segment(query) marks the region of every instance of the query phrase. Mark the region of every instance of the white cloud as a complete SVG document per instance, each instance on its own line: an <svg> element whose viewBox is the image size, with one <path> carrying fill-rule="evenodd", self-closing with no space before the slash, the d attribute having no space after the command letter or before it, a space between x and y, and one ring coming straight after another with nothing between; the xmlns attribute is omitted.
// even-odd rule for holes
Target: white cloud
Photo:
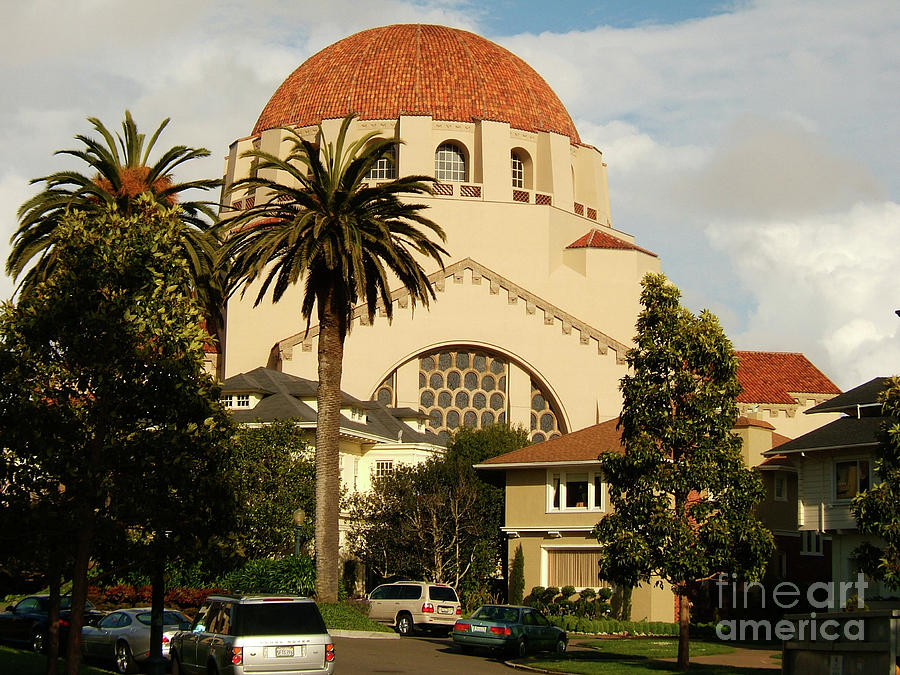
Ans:
<svg viewBox="0 0 900 675"><path fill-rule="evenodd" d="M16 228L15 209L35 192L28 184L28 179L12 173L5 173L0 178L0 204L9 205L16 205L11 211L6 209L0 211L0 264L4 265L10 250L9 240ZM4 274L0 274L0 301L11 298L14 288L13 281Z"/></svg>
<svg viewBox="0 0 900 675"><path fill-rule="evenodd" d="M849 387L877 376L900 372L900 319L893 313L900 305L896 275L900 265L900 203L860 203L845 211L790 220L712 224L707 231L712 243L734 266L743 288L755 303L746 332L733 336L738 345L767 349L804 351L843 387Z"/></svg>

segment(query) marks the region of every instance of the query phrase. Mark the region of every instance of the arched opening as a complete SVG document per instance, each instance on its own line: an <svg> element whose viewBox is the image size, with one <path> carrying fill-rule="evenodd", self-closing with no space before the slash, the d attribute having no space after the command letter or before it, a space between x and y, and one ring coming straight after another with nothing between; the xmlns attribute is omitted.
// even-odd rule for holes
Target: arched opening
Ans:
<svg viewBox="0 0 900 675"><path fill-rule="evenodd" d="M393 180L397 178L397 149L395 144L391 149L389 154L379 159L369 170L365 175L365 179L378 181Z"/></svg>
<svg viewBox="0 0 900 675"><path fill-rule="evenodd" d="M511 161L511 180L513 189L533 189L533 174L532 161L528 152L521 148L513 148L510 153Z"/></svg>
<svg viewBox="0 0 900 675"><path fill-rule="evenodd" d="M445 142L437 147L435 154L435 178L442 181L455 182L464 182L468 180L466 154L463 148L455 142Z"/></svg>

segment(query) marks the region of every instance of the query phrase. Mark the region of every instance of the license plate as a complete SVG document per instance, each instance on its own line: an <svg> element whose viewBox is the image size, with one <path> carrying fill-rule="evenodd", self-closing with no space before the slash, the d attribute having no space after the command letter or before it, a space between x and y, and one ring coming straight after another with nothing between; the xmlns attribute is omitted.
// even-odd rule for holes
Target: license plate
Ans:
<svg viewBox="0 0 900 675"><path fill-rule="evenodd" d="M450 614L454 611L452 607L439 607L439 613L444 614Z"/></svg>
<svg viewBox="0 0 900 675"><path fill-rule="evenodd" d="M275 648L275 657L294 657L294 646L282 646Z"/></svg>
<svg viewBox="0 0 900 675"><path fill-rule="evenodd" d="M477 626L472 626L472 631L475 632L486 632L486 629L487 630L485 626L479 626L475 625Z"/></svg>

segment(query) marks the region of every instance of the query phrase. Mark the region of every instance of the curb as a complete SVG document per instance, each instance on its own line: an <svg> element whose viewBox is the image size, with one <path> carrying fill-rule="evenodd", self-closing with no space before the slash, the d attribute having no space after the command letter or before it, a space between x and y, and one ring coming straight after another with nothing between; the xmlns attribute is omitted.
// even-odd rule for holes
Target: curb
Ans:
<svg viewBox="0 0 900 675"><path fill-rule="evenodd" d="M393 632L367 631L345 630L329 630L328 632L332 637L349 638L378 639L396 640L401 639L399 635Z"/></svg>
<svg viewBox="0 0 900 675"><path fill-rule="evenodd" d="M558 674L563 671L553 671L534 667L522 664L515 663L511 661L503 661L504 665L512 669L521 670L531 672L553 674Z"/></svg>

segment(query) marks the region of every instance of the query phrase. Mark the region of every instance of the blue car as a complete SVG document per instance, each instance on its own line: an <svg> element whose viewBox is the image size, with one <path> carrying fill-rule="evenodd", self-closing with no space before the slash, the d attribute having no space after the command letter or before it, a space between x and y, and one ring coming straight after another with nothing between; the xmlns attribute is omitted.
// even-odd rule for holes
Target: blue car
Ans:
<svg viewBox="0 0 900 675"><path fill-rule="evenodd" d="M470 618L458 620L453 627L452 636L455 645L466 653L471 653L477 646L521 657L532 651L554 651L558 653L566 652L567 644L567 635L565 631L551 624L538 610L528 607L505 605L483 605L476 610Z"/></svg>

